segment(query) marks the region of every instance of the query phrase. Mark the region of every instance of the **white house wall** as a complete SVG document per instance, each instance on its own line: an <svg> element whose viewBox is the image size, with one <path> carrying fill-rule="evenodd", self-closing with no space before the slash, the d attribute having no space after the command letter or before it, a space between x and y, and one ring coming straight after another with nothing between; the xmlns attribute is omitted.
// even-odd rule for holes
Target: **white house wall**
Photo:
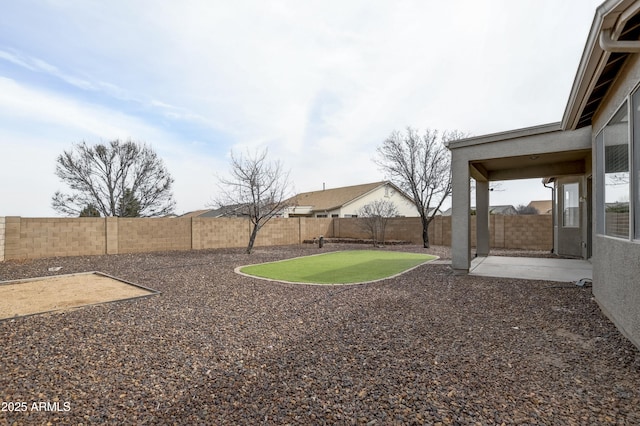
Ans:
<svg viewBox="0 0 640 426"><path fill-rule="evenodd" d="M394 203L398 211L399 216L410 217L418 217L419 215L418 210L414 204L400 193L399 194L393 186L388 186L388 191L386 190L386 186L382 186L343 206L340 212L340 217L344 217L350 215L358 215L361 208L367 204L377 200L386 200Z"/></svg>

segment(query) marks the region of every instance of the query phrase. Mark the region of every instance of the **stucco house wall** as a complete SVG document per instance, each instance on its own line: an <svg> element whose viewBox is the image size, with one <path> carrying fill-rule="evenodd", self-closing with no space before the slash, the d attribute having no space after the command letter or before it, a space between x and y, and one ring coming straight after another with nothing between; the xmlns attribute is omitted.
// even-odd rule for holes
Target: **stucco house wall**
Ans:
<svg viewBox="0 0 640 426"><path fill-rule="evenodd" d="M630 340L640 347L640 241L616 238L597 234L597 223L594 230L593 251L593 292L602 310ZM640 80L640 55L636 54L629 58L617 80L594 117L593 126L593 162L596 163L598 154L595 137L625 101L628 95L636 89ZM601 194L597 192L593 215L597 217L596 211Z"/></svg>
<svg viewBox="0 0 640 426"><path fill-rule="evenodd" d="M359 210L367 204L379 200L385 200L394 203L398 211L398 216L409 217L418 217L419 215L418 210L414 204L402 194L389 185L385 185L384 187L380 187L369 193L343 206L339 211L339 217L347 217L359 214Z"/></svg>
<svg viewBox="0 0 640 426"><path fill-rule="evenodd" d="M561 123L465 139L451 142L453 182L452 251L452 266L456 273L468 273L470 260L469 239L470 229L466 213L469 208L469 174L487 189L486 181L516 178L539 177L555 179L556 199L556 223L562 224L562 195L572 201L575 192L562 193L562 185L573 181L580 183L580 231L562 230L554 235L559 248L578 248L574 254L593 259L593 293L602 310L635 345L640 347L640 0L606 0L597 8ZM478 244L485 256L489 250L484 231L480 234L483 227L477 226ZM547 160L547 168L526 167L527 159L534 161ZM485 191L476 191L476 204L487 205ZM505 159L522 167L505 168ZM575 200L567 204L575 210Z"/></svg>

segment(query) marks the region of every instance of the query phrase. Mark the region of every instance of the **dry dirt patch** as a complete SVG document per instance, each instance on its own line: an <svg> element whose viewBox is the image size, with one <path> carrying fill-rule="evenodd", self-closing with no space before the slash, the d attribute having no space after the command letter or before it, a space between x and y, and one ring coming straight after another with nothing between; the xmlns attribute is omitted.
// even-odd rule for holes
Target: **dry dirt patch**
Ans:
<svg viewBox="0 0 640 426"><path fill-rule="evenodd" d="M158 292L97 272L83 273L36 278L32 279L0 282L0 320L14 317L67 309L76 308L83 306L152 295Z"/></svg>

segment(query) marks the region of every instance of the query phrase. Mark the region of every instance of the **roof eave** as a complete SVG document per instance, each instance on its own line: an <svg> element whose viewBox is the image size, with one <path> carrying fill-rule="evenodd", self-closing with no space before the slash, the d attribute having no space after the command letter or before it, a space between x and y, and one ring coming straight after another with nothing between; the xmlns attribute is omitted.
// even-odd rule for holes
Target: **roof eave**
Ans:
<svg viewBox="0 0 640 426"><path fill-rule="evenodd" d="M620 15L634 0L607 0L597 8L582 56L574 79L561 124L562 130L575 130L578 126L582 113L591 94L611 54L603 50L599 43L600 32L604 29L614 27Z"/></svg>
<svg viewBox="0 0 640 426"><path fill-rule="evenodd" d="M557 132L561 131L561 123L557 122L547 124L518 129L478 136L452 141L449 142L448 147L450 150L474 145L478 145L500 141L538 135L548 133Z"/></svg>

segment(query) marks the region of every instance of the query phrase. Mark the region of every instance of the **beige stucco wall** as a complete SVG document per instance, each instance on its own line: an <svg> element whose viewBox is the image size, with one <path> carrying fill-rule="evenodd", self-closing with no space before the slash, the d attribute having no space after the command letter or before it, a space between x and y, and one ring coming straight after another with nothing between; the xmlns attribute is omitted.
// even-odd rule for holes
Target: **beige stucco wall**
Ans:
<svg viewBox="0 0 640 426"><path fill-rule="evenodd" d="M636 346L640 347L640 261L640 241L631 241L596 234L597 223L593 230L595 236L593 240L593 293L602 310ZM640 82L640 54L631 56L594 117L593 124L593 161L596 162L595 136L606 124ZM596 194L593 216L597 221L596 211L600 194Z"/></svg>
<svg viewBox="0 0 640 426"><path fill-rule="evenodd" d="M616 325L636 346L640 347L640 268L638 262L640 258L640 245L609 237L598 236L594 238L593 275L593 293L602 310Z"/></svg>

